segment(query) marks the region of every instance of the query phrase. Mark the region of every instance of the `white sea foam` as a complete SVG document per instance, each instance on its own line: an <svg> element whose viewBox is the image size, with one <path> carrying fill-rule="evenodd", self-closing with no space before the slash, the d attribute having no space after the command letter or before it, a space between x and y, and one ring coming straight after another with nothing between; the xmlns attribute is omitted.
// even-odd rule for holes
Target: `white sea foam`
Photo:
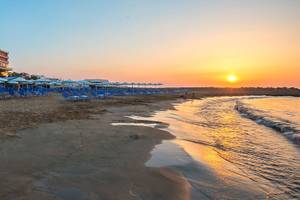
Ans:
<svg viewBox="0 0 300 200"><path fill-rule="evenodd" d="M300 136L299 138L300 130L300 123L298 117L300 114L300 110L299 105L300 99L290 97L290 98L257 99L237 100L236 103L235 109L240 112L242 116L250 119L254 121L259 124L266 126L275 130L281 133L290 139L297 143L300 143ZM282 107L286 107L283 111Z"/></svg>
<svg viewBox="0 0 300 200"><path fill-rule="evenodd" d="M256 181L252 185L263 189L267 195L268 199L299 199L300 195L298 191L300 176L299 170L300 165L299 150L299 146L290 141L299 141L300 134L295 131L299 130L300 116L300 99L289 97L284 98L272 97L254 97L244 96L242 97L223 97L205 98L201 100L186 101L180 104L175 104L175 109L164 111L159 111L149 118L129 117L140 122L159 122L163 124L169 124L164 129L176 136L177 144L194 160L198 162L203 163L215 174L224 172L224 180L228 180L228 174L232 175L232 166L238 168L238 174L250 181ZM150 161L146 163L149 166L172 166L187 178L191 182L192 190L203 188L201 184L210 185L209 181L202 176L205 174L194 162L178 162L182 160L187 161L186 156L173 149L172 146L165 142L155 148ZM229 195L233 199L243 199L235 196L231 192L227 192L219 189L216 185L218 181L213 183L214 189L210 194L212 199L217 199L218 193L224 195ZM229 165L224 166L217 161L220 159L230 163L229 172L226 170ZM237 184L243 188L248 188L238 180ZM199 188L194 182L201 183ZM277 134L272 129L276 130L282 134ZM203 149L210 149L211 151L203 151ZM265 199L256 197L255 199Z"/></svg>

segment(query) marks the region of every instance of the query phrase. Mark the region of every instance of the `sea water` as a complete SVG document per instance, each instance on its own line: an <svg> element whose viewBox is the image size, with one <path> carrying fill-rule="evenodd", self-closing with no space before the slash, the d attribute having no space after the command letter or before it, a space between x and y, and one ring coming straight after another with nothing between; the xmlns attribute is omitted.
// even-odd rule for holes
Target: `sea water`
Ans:
<svg viewBox="0 0 300 200"><path fill-rule="evenodd" d="M153 150L152 158L145 164L150 167L160 167L164 166L172 168L184 176L190 183L192 187L191 199L300 199L300 146L299 142L300 118L300 98L292 97L225 97L207 98L200 100L192 100L176 104L174 110L160 111L148 119L170 124L165 130L175 135L177 139L172 141L165 141ZM131 117L137 119L142 119L138 117Z"/></svg>

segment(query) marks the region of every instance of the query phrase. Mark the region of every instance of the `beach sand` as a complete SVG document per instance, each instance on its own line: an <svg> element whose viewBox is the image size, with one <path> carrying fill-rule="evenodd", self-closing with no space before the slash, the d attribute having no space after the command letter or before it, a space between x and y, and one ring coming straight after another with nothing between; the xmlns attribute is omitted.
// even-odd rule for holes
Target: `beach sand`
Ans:
<svg viewBox="0 0 300 200"><path fill-rule="evenodd" d="M145 163L150 157L150 151L163 140L174 138L169 133L148 127L132 126L112 126L111 123L130 122L136 121L123 116L132 115L147 116L156 110L172 109L171 102L175 100L177 96L160 95L156 96L122 97L103 100L96 100L84 102L68 102L56 95L52 96L1 100L0 105L0 195L0 200L46 200L55 199L59 200L112 199L189 199L189 184L184 178L170 169L145 167Z"/></svg>

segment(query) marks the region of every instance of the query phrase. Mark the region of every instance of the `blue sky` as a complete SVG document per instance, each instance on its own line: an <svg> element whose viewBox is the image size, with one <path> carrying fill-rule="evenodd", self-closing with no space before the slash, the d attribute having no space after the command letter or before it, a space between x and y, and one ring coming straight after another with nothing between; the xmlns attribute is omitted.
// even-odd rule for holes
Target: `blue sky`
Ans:
<svg viewBox="0 0 300 200"><path fill-rule="evenodd" d="M274 40L282 42L277 45L282 45L290 51L294 51L296 47L286 46L290 40L300 44L296 36L300 29L300 1L294 0L238 0L183 0L86 0L0 0L1 9L0 18L1 16L0 48L10 51L12 66L17 71L22 71L66 78L103 77L111 79L136 80L151 80L157 76L168 84L175 84L171 77L176 77L185 69L190 72L183 73L187 80L190 75L191 84L197 83L198 79L191 76L196 73L206 76L214 71L220 73L224 71L220 66L210 71L205 59L224 59L229 56L218 52L227 46L233 58L239 51L238 43L242 43L251 37L244 32L248 31L254 34L269 34L271 30L278 34ZM241 33L241 42L235 37L236 33ZM231 41L226 43L227 35ZM192 61L196 62L192 64L184 64ZM256 49L263 49L258 44ZM245 43L243 51L247 52ZM228 47L232 42L234 47ZM271 56L277 56L272 51ZM253 53L253 59L258 56ZM222 44L219 48L217 43Z"/></svg>

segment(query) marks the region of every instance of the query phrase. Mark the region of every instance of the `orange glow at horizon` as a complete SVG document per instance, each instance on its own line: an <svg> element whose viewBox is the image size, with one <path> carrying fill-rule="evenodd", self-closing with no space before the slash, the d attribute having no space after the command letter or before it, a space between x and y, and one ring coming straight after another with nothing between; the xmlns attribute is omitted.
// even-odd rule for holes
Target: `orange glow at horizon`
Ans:
<svg viewBox="0 0 300 200"><path fill-rule="evenodd" d="M169 86L204 86L225 87L229 86L240 87L278 87L282 86L291 87L300 87L300 54L300 28L286 24L278 24L271 22L256 21L249 25L237 19L233 19L233 23L226 26L208 26L205 31L194 26L190 29L172 29L172 34L162 37L154 37L160 35L160 31L145 38L131 38L119 45L114 46L110 43L105 45L105 51L100 51L95 47L76 48L77 43L72 44L72 49L84 49L73 52L68 56L60 56L67 52L63 47L60 51L55 51L42 55L34 56L35 59L28 59L29 66L35 66L29 70L25 68L26 60L19 61L16 66L25 66L20 70L35 74L37 72L44 75L67 79L104 78L112 81L131 82L160 82ZM167 27L157 24L156 30L163 30L168 31Z"/></svg>

